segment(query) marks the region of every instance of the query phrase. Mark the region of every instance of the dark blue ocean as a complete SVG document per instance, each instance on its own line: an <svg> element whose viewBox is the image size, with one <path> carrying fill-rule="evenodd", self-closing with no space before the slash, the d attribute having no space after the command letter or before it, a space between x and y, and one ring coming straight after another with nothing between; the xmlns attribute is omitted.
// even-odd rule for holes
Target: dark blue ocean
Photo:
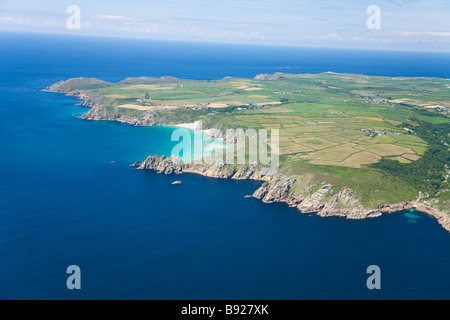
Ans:
<svg viewBox="0 0 450 320"><path fill-rule="evenodd" d="M148 154L169 154L174 144L170 140L172 128L142 128L114 123L85 121L72 116L88 112L75 98L39 91L52 83L74 77L95 77L109 81L119 81L127 77L150 76L171 76L196 79L218 79L228 76L253 77L257 74L278 72L315 73L330 71L376 75L450 77L450 55L446 54L243 46L12 33L0 33L0 299L450 299L450 235L433 219L418 212L416 220L402 213L361 221L303 215L283 204L264 204L257 199L243 199L260 185L256 182L212 179L188 174L176 177L135 170L129 167L132 162L144 160ZM68 290L66 285L68 265L78 265L81 269L81 290ZM377 264L381 271L381 290L368 290L366 268ZM176 187L170 184L180 178L184 183Z"/></svg>

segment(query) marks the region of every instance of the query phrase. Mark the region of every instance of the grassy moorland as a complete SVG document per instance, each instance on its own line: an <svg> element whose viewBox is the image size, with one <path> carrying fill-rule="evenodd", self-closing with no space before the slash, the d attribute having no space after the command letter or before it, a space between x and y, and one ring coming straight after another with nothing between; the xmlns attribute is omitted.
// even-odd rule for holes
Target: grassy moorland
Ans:
<svg viewBox="0 0 450 320"><path fill-rule="evenodd" d="M302 175L303 179L297 186L311 192L324 183L351 188L359 193L362 203L370 207L385 203L393 203L416 199L421 194L422 200L434 202L441 210L450 211L448 173L449 150L447 145L450 135L450 79L431 78L380 77L351 74L324 73L320 74L277 74L271 75L259 75L253 79L233 78L211 81L182 80L170 77L156 78L129 78L115 84L94 79L73 79L59 84L59 91L80 90L92 99L91 104L112 114L124 114L138 118L150 114L159 117L165 123L177 123L203 120L204 127L229 128L279 129L281 170L286 174Z"/></svg>

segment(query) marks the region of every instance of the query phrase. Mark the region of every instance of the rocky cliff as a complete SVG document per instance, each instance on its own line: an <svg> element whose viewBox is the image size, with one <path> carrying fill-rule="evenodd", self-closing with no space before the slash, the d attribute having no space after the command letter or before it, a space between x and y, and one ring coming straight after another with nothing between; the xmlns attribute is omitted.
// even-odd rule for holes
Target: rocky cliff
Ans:
<svg viewBox="0 0 450 320"><path fill-rule="evenodd" d="M173 156L169 157L155 155L151 155L144 162L133 164L139 169L148 169L153 170L159 173L170 174L195 173L208 177L228 179L236 179L241 180L245 179L260 180L266 180L271 179L271 176L267 176L268 168L259 168L256 166L246 165L240 166L229 164L221 164L217 163L196 165L192 163L183 163L181 158Z"/></svg>
<svg viewBox="0 0 450 320"><path fill-rule="evenodd" d="M376 209L371 210L364 208L358 199L357 195L351 189L344 188L335 192L332 185L328 184L324 184L315 192L308 194L304 192L292 191L291 188L298 178L294 177L286 177L278 175L268 182L265 183L252 195L256 198L260 199L264 202L268 203L275 202L284 202L292 207L296 207L301 213L314 213L322 217L337 216L349 219L362 219L379 216L383 213Z"/></svg>
<svg viewBox="0 0 450 320"><path fill-rule="evenodd" d="M378 217L382 215L413 209L426 213L435 218L450 233L450 222L447 214L417 202L408 202L396 204L384 204L372 209L365 208L361 203L357 193L347 188L336 190L329 184L322 184L316 191L300 190L294 189L294 185L302 177L298 176L285 176L281 174L269 175L269 168L260 168L256 166L242 165L243 166L224 164L207 164L197 165L190 163L183 163L181 158L151 155L144 162L132 164L139 169L147 169L166 174L194 173L209 177L231 179L250 179L264 181L260 187L254 192L252 196L266 203L283 202L292 207L297 208L300 212L315 214L322 217L330 217L335 216L350 219L362 219Z"/></svg>
<svg viewBox="0 0 450 320"><path fill-rule="evenodd" d="M93 78L75 78L64 81L61 81L46 88L42 91L57 93L65 93L66 95L76 97L82 100L81 105L91 108L87 113L79 117L81 119L98 121L100 120L115 121L128 124L135 126L152 126L175 125L171 123L162 119L160 115L155 110L137 111L129 110L127 113L119 110L117 100L105 97L102 93L97 90L90 90L109 84L107 82ZM73 89L81 85L87 89Z"/></svg>
<svg viewBox="0 0 450 320"><path fill-rule="evenodd" d="M93 78L74 78L65 81L61 81L54 84L48 87L43 90L44 92L61 93L65 93L66 95L76 97L82 100L81 105L92 108L99 107L105 104L103 103L108 101L108 99L104 97L103 93L93 90L88 89L91 88L97 88L109 83L104 81ZM81 83L87 89L78 89ZM114 99L109 101L113 103Z"/></svg>
<svg viewBox="0 0 450 320"><path fill-rule="evenodd" d="M128 124L135 126L155 126L174 125L174 124L165 122L161 118L156 112L152 110L148 110L144 112L139 112L127 114L119 111L117 107L110 108L106 108L97 106L91 108L88 112L79 117L86 120L92 120L97 121L102 120L115 121Z"/></svg>

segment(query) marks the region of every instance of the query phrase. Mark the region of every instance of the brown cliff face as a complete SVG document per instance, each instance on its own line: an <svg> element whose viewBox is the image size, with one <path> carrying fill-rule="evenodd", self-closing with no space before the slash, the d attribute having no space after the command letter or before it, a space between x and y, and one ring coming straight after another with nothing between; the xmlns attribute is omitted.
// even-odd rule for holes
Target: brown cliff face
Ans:
<svg viewBox="0 0 450 320"><path fill-rule="evenodd" d="M291 177L286 177L278 176L269 182L265 183L255 192L253 196L267 203L276 202L284 202L292 207L296 207L301 213L314 213L322 217L335 216L345 217L351 219L360 219L375 216L371 210L367 210L361 205L353 192L349 189L342 189L337 193L331 196L330 194L333 188L330 184L325 184L312 194L308 195L297 193L290 190L293 184L296 182L297 178Z"/></svg>
<svg viewBox="0 0 450 320"><path fill-rule="evenodd" d="M283 202L292 207L296 207L301 213L313 213L323 217L335 216L350 219L362 219L378 217L382 215L408 210L414 208L419 211L427 213L436 219L450 233L450 222L446 214L417 202L410 202L395 204L384 204L374 209L367 209L361 203L357 194L349 188L334 190L331 184L322 184L317 191L304 194L294 190L293 186L300 177L296 176L286 177L281 174L267 175L268 169L245 165L241 166L225 164L195 165L191 163L183 163L180 157L167 157L154 155L147 158L144 162L132 164L139 169L147 169L166 174L194 173L209 177L228 179L251 179L265 182L254 192L252 196L266 203Z"/></svg>

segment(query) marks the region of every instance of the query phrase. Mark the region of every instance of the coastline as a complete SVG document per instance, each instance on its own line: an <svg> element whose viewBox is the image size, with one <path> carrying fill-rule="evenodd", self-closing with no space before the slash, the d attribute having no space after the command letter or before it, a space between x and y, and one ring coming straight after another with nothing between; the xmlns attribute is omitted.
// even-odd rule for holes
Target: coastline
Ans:
<svg viewBox="0 0 450 320"><path fill-rule="evenodd" d="M362 219L378 217L384 214L389 214L412 209L423 212L436 219L441 226L450 233L450 215L446 213L417 201L408 201L395 204L382 204L373 209L367 209L360 202L355 191L345 188L338 190L331 196L332 185L324 185L318 190L311 194L304 194L293 192L290 187L300 177L296 176L284 176L280 175L268 176L266 168L260 168L249 166L236 167L224 165L191 165L184 163L180 160L175 162L164 156L149 156L143 163L137 162L130 166L140 169L148 169L167 174L174 174L191 173L209 177L226 179L228 178L241 180L248 179L263 181L263 185L251 195L266 203L283 202L292 207L296 207L301 213L313 213L322 217L342 217L348 219ZM118 114L111 114L101 108L96 99L86 94L84 90L68 90L62 85L66 82L62 82L46 88L43 92L53 92L62 93L84 100L79 104L91 108L87 113L78 117L85 120L102 121L114 121L129 124L135 126L163 126L183 128L202 132L207 138L212 129L199 129L199 120L192 123L168 123L158 118L155 113L150 111L142 118ZM219 140L226 144L224 137L214 137L214 139ZM197 156L194 160L204 156Z"/></svg>
<svg viewBox="0 0 450 320"><path fill-rule="evenodd" d="M300 213L315 214L321 217L338 217L356 220L379 217L385 214L391 214L411 210L422 212L437 220L446 231L450 233L450 220L447 213L438 210L417 201L408 201L395 204L382 204L371 210L361 205L355 192L347 188L343 188L327 199L326 195L334 186L325 184L315 192L309 195L302 194L291 190L291 186L300 176L285 176L280 174L272 175L267 175L268 170L249 165L239 166L221 164L203 165L197 166L190 163L185 163L175 157L170 157L151 155L143 162L137 162L130 166L140 170L151 170L168 175L173 174L177 175L185 173L196 174L211 178L243 180L254 180L264 182L251 196L260 200L265 203L281 202L298 209Z"/></svg>

